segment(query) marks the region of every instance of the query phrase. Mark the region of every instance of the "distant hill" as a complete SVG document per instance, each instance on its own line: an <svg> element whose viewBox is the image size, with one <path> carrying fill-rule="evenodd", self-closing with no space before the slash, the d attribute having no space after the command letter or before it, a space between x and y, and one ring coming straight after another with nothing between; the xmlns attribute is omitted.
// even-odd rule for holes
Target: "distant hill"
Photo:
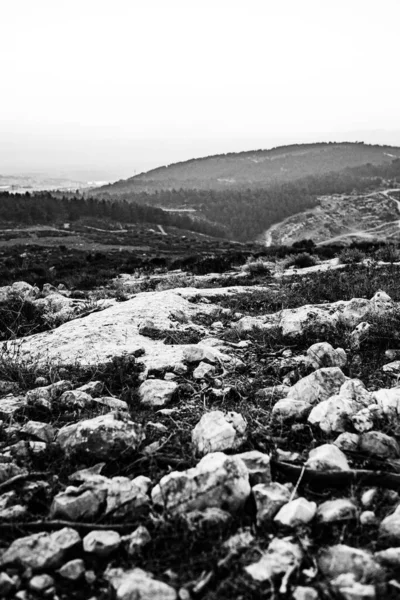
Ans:
<svg viewBox="0 0 400 600"><path fill-rule="evenodd" d="M95 193L108 193L113 195L142 192L150 193L162 190L196 189L201 190L220 190L244 188L261 188L275 183L288 182L307 176L320 176L327 173L367 164L378 165L389 163L400 156L400 147L369 145L362 143L342 142L344 143L319 143L284 146L271 149L218 155L186 161L158 168L112 184L98 188Z"/></svg>

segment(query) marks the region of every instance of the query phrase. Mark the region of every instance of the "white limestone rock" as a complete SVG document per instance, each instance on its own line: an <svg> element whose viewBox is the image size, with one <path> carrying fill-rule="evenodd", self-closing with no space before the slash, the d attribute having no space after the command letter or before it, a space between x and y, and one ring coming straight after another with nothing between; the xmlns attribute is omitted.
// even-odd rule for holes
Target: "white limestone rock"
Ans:
<svg viewBox="0 0 400 600"><path fill-rule="evenodd" d="M163 582L154 579L152 575L138 568L134 568L128 571L124 571L120 568L108 568L104 574L105 579L108 580L115 591L117 600L177 600L178 596L174 588Z"/></svg>
<svg viewBox="0 0 400 600"><path fill-rule="evenodd" d="M368 338L369 333L371 329L371 324L367 322L360 322L351 333L349 337L349 342L352 350L359 350L362 343L364 341Z"/></svg>
<svg viewBox="0 0 400 600"><path fill-rule="evenodd" d="M315 502L309 501L305 497L300 497L289 502L282 507L274 518L274 521L279 524L288 527L295 527L306 524L312 521L317 511L317 506Z"/></svg>
<svg viewBox="0 0 400 600"><path fill-rule="evenodd" d="M259 582L272 581L279 577L291 572L299 568L303 558L303 552L299 545L286 538L282 539L274 538L269 545L267 550L261 557L259 561L250 565L245 568L246 573L254 580Z"/></svg>
<svg viewBox="0 0 400 600"><path fill-rule="evenodd" d="M150 534L147 528L141 525L134 531L130 534L122 537L122 541L127 548L127 552L129 556L137 556L145 546L149 544L151 540Z"/></svg>
<svg viewBox="0 0 400 600"><path fill-rule="evenodd" d="M394 387L396 388L383 389L373 392L373 397L377 404L382 410L384 414L392 419L397 419L400 415L400 387Z"/></svg>
<svg viewBox="0 0 400 600"><path fill-rule="evenodd" d="M368 408L364 408L351 416L351 421L355 430L360 433L364 433L373 429L375 420L375 413Z"/></svg>
<svg viewBox="0 0 400 600"><path fill-rule="evenodd" d="M199 380L204 379L214 374L215 372L215 367L205 362L200 362L200 363L193 372L193 377L195 380Z"/></svg>
<svg viewBox="0 0 400 600"><path fill-rule="evenodd" d="M327 400L321 402L314 407L308 417L308 420L311 424L319 426L321 430L327 433L338 432L344 432L348 427L350 417L352 416L357 409L352 401L342 397L339 395L335 395Z"/></svg>
<svg viewBox="0 0 400 600"><path fill-rule="evenodd" d="M291 495L290 489L286 486L277 482L273 482L267 485L262 483L254 486L252 491L256 505L257 513L257 526L269 525L280 509L283 506L289 502Z"/></svg>
<svg viewBox="0 0 400 600"><path fill-rule="evenodd" d="M63 393L58 401L58 405L63 408L70 409L82 409L89 408L93 403L93 399L91 395L83 391L79 390L71 390Z"/></svg>
<svg viewBox="0 0 400 600"><path fill-rule="evenodd" d="M339 367L328 367L319 369L307 376L299 380L295 385L290 388L287 398L299 401L305 401L312 406L320 402L329 398L333 395L338 393L346 378Z"/></svg>
<svg viewBox="0 0 400 600"><path fill-rule="evenodd" d="M47 574L39 574L41 575L36 575L30 579L29 584L29 588L34 592L38 594L42 593L46 590L54 585L54 578Z"/></svg>
<svg viewBox="0 0 400 600"><path fill-rule="evenodd" d="M330 523L355 519L357 515L357 508L351 500L346 498L325 501L318 506L317 515L317 520L321 523Z"/></svg>
<svg viewBox="0 0 400 600"><path fill-rule="evenodd" d="M178 388L178 384L173 381L169 381L158 379L148 379L141 384L138 390L138 395L142 405L150 407L160 408L165 406L171 402Z"/></svg>
<svg viewBox="0 0 400 600"><path fill-rule="evenodd" d="M221 452L208 454L202 458L196 467L180 472L173 472L163 477L153 489L151 495L154 505L174 513L183 513L193 510L203 510L209 507L216 507L233 512L241 508L249 496L251 491L247 469L242 461L237 457L225 455Z"/></svg>
<svg viewBox="0 0 400 600"><path fill-rule="evenodd" d="M24 412L28 404L25 396L20 396L8 395L1 398L0 403L0 419L6 422L11 421Z"/></svg>
<svg viewBox="0 0 400 600"><path fill-rule="evenodd" d="M339 544L323 548L320 552L318 558L318 566L322 573L331 580L336 578L341 575L351 574L356 581L361 581L379 579L382 574L382 568L375 560L372 554L366 551L343 544Z"/></svg>
<svg viewBox="0 0 400 600"><path fill-rule="evenodd" d="M205 413L192 431L192 441L195 447L197 453L203 455L211 452L220 452L239 448L242 444L245 438L247 424L243 417L238 413L232 411L224 414L222 411L213 411Z"/></svg>
<svg viewBox="0 0 400 600"><path fill-rule="evenodd" d="M85 572L85 564L83 560L78 558L79 559L74 559L69 561L62 566L58 571L59 575L65 579L69 580L74 582L82 578Z"/></svg>
<svg viewBox="0 0 400 600"><path fill-rule="evenodd" d="M104 388L104 383L101 381L94 380L87 383L75 389L75 391L80 391L86 393L90 395L94 398L100 397L102 393Z"/></svg>
<svg viewBox="0 0 400 600"><path fill-rule="evenodd" d="M394 376L398 376L400 373L400 360L396 360L386 364L382 367L383 372L390 374Z"/></svg>
<svg viewBox="0 0 400 600"><path fill-rule="evenodd" d="M381 523L379 529L380 535L390 542L400 545L400 505L398 505L394 512L390 515L384 518Z"/></svg>
<svg viewBox="0 0 400 600"><path fill-rule="evenodd" d="M22 427L21 432L46 443L51 443L55 436L55 430L50 424L36 421L29 421Z"/></svg>
<svg viewBox="0 0 400 600"><path fill-rule="evenodd" d="M305 466L314 470L326 471L331 470L338 470L345 471L350 469L347 459L343 452L334 444L324 444L310 451L308 460L306 461Z"/></svg>
<svg viewBox="0 0 400 600"><path fill-rule="evenodd" d="M274 405L272 412L272 417L277 420L283 421L300 420L300 421L306 419L312 408L312 406L307 400L297 400L290 398L283 398Z"/></svg>
<svg viewBox="0 0 400 600"><path fill-rule="evenodd" d="M65 556L69 551L79 546L81 539L76 530L66 527L52 533L43 532L16 539L2 555L0 558L0 566L11 564L15 564L24 567L28 567L35 571L50 568L57 567L62 563Z"/></svg>
<svg viewBox="0 0 400 600"><path fill-rule="evenodd" d="M375 552L374 556L377 561L382 564L386 566L400 568L400 546L397 547L391 547L381 551Z"/></svg>
<svg viewBox="0 0 400 600"><path fill-rule="evenodd" d="M26 396L28 403L34 405L37 400L42 399L46 400L50 402L59 398L64 392L72 390L73 386L72 382L68 380L62 380L49 385L36 388L27 392Z"/></svg>
<svg viewBox="0 0 400 600"><path fill-rule="evenodd" d="M292 309L286 309L281 312L281 317L279 323L282 335L286 337L296 337L302 335L311 330L318 331L322 333L336 326L338 322L338 317L334 305L306 305Z"/></svg>
<svg viewBox="0 0 400 600"><path fill-rule="evenodd" d="M268 485L271 481L270 457L269 455L256 450L252 450L235 455L243 461L249 474L249 478L251 486L254 486L260 483Z"/></svg>
<svg viewBox="0 0 400 600"><path fill-rule="evenodd" d="M398 443L394 438L379 431L369 431L360 435L359 450L372 456L376 456L382 458L396 458L400 456L400 449Z"/></svg>
<svg viewBox="0 0 400 600"><path fill-rule="evenodd" d="M110 530L93 530L84 537L83 542L83 548L85 552L101 557L105 557L108 556L120 546L121 542L121 538L118 532Z"/></svg>
<svg viewBox="0 0 400 600"><path fill-rule="evenodd" d="M68 486L64 492L61 492L54 496L50 510L50 514L51 518L59 518L73 521L82 520L86 520L90 521L99 515L106 498L107 493L106 490L99 487L96 489L88 489L83 486L79 488L72 486Z"/></svg>
<svg viewBox="0 0 400 600"><path fill-rule="evenodd" d="M334 349L328 342L319 342L321 343L316 343L309 347L307 351L307 356L312 367L315 369L326 367L339 367L341 368L345 366L347 361L347 356L345 351L341 348Z"/></svg>
<svg viewBox="0 0 400 600"><path fill-rule="evenodd" d="M337 437L334 443L340 450L344 452L349 451L357 451L359 444L360 436L357 434L348 432L344 432Z"/></svg>
<svg viewBox="0 0 400 600"><path fill-rule="evenodd" d="M119 455L121 451L132 451L136 450L145 437L144 433L141 426L135 423L127 416L111 412L91 419L82 421L75 424L65 426L59 430L57 438L57 443L67 456L79 453L80 456L92 459L95 457L99 460L103 459L108 460Z"/></svg>

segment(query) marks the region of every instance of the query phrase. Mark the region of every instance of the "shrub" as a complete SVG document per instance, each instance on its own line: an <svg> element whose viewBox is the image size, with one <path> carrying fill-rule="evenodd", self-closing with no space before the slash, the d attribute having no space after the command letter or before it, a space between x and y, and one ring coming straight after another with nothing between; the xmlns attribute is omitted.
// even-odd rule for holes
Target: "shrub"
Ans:
<svg viewBox="0 0 400 600"><path fill-rule="evenodd" d="M307 252L303 252L295 255L290 255L284 260L284 264L285 268L292 266L299 268L304 268L314 266L319 262L315 256L311 255Z"/></svg>
<svg viewBox="0 0 400 600"><path fill-rule="evenodd" d="M255 260L248 260L244 266L244 270L253 276L266 275L271 275L271 272L268 263L267 263L260 259Z"/></svg>
<svg viewBox="0 0 400 600"><path fill-rule="evenodd" d="M361 250L357 248L345 248L339 255L340 262L344 264L356 264L362 262L366 258L366 254Z"/></svg>
<svg viewBox="0 0 400 600"><path fill-rule="evenodd" d="M376 260L378 260L391 263L396 262L400 260L400 253L398 249L394 243L390 243L383 246L376 251L375 256Z"/></svg>

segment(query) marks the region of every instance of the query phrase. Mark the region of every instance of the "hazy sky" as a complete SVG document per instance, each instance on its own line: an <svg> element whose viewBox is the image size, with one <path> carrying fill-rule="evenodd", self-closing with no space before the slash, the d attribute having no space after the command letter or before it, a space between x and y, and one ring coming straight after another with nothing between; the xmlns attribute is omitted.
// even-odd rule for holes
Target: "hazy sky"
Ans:
<svg viewBox="0 0 400 600"><path fill-rule="evenodd" d="M400 145L400 107L399 42L400 0L0 0L0 173L35 170L92 173L103 179L125 177L158 165L215 153L263 148L291 142L353 139Z"/></svg>

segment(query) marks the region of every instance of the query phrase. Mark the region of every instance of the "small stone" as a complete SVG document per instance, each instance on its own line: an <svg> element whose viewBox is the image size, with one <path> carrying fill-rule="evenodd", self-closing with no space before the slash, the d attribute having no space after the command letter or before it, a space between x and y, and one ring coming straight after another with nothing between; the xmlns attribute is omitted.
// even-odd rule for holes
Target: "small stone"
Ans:
<svg viewBox="0 0 400 600"><path fill-rule="evenodd" d="M392 567L400 567L400 547L393 547L381 551L375 552L374 556L377 561L384 565Z"/></svg>
<svg viewBox="0 0 400 600"><path fill-rule="evenodd" d="M54 496L49 515L53 518L57 517L73 521L82 520L90 520L96 517L100 512L101 508L105 501L107 493L105 489L82 489L71 486L62 492Z"/></svg>
<svg viewBox="0 0 400 600"><path fill-rule="evenodd" d="M374 426L374 413L368 408L363 408L355 414L351 416L351 421L353 425L354 429L360 433L363 433L372 430Z"/></svg>
<svg viewBox="0 0 400 600"><path fill-rule="evenodd" d="M106 396L102 397L94 398L93 397L92 402L94 406L103 407L113 411L121 411L129 413L129 408L128 404L124 401L117 398Z"/></svg>
<svg viewBox="0 0 400 600"><path fill-rule="evenodd" d="M369 552L342 544L336 545L324 548L319 552L318 563L319 568L323 574L330 579L334 579L341 575L351 574L356 581L363 581L381 577L382 573L382 569Z"/></svg>
<svg viewBox="0 0 400 600"><path fill-rule="evenodd" d="M257 508L257 525L269 524L278 512L282 506L289 502L291 494L289 488L277 482L273 482L268 485L262 484L255 485L252 490Z"/></svg>
<svg viewBox="0 0 400 600"><path fill-rule="evenodd" d="M177 375L175 373L169 372L164 375L164 380L167 381L174 381L177 377Z"/></svg>
<svg viewBox="0 0 400 600"><path fill-rule="evenodd" d="M244 440L247 427L247 423L240 414L232 411L225 414L221 411L213 411L205 413L195 427L192 433L192 441L198 454L204 454L240 448Z"/></svg>
<svg viewBox="0 0 400 600"><path fill-rule="evenodd" d="M105 570L104 576L111 584L116 592L117 600L177 600L177 594L174 588L163 582L153 579L152 575L138 568L135 568L128 571L124 571L120 568L110 569Z"/></svg>
<svg viewBox="0 0 400 600"><path fill-rule="evenodd" d="M39 593L53 586L54 584L54 579L50 575L46 574L40 574L42 575L37 575L32 578L29 583L29 588L33 591Z"/></svg>
<svg viewBox="0 0 400 600"><path fill-rule="evenodd" d="M58 572L60 576L71 581L76 581L82 577L85 572L85 565L83 559L75 559L66 563L60 568Z"/></svg>
<svg viewBox="0 0 400 600"><path fill-rule="evenodd" d="M314 588L306 586L297 586L294 590L292 596L293 600L319 600L319 596L318 592Z"/></svg>
<svg viewBox="0 0 400 600"><path fill-rule="evenodd" d="M335 470L350 470L350 468L345 455L338 447L332 444L325 444L310 451L308 460L305 464L305 466L311 469L322 471Z"/></svg>
<svg viewBox="0 0 400 600"><path fill-rule="evenodd" d="M149 532L145 526L139 526L134 532L129 535L123 537L122 540L127 546L127 551L130 556L135 556L151 541L151 537Z"/></svg>
<svg viewBox="0 0 400 600"><path fill-rule="evenodd" d="M373 456L377 456L381 458L397 458L400 454L400 449L395 439L379 431L370 431L361 435L360 439L359 448L360 450Z"/></svg>
<svg viewBox="0 0 400 600"><path fill-rule="evenodd" d="M243 461L248 471L251 487L260 483L268 485L271 481L270 457L269 455L256 450L252 450L235 455Z"/></svg>
<svg viewBox="0 0 400 600"><path fill-rule="evenodd" d="M274 538L269 545L267 551L263 554L258 562L245 567L246 572L253 580L261 582L274 580L277 577L291 572L299 567L303 558L303 553L299 545L291 542L286 539L282 539Z"/></svg>
<svg viewBox="0 0 400 600"><path fill-rule="evenodd" d="M0 404L0 419L1 419L7 422L15 418L26 410L27 406L27 399L23 396L19 396L9 395L2 398Z"/></svg>
<svg viewBox="0 0 400 600"><path fill-rule="evenodd" d="M61 396L58 402L59 406L63 408L70 409L82 409L89 408L92 404L92 396L89 394L78 389L64 392Z"/></svg>
<svg viewBox="0 0 400 600"><path fill-rule="evenodd" d="M109 555L119 547L121 542L121 538L118 532L109 530L93 530L83 538L83 547L84 551L101 557L105 557Z"/></svg>
<svg viewBox="0 0 400 600"><path fill-rule="evenodd" d="M337 499L324 502L318 506L317 519L320 522L325 524L335 522L351 520L356 518L357 514L357 509L351 500L345 498L343 499Z"/></svg>
<svg viewBox="0 0 400 600"><path fill-rule="evenodd" d="M382 520L379 530L381 535L388 540L400 544L400 505L398 505L393 514L388 516Z"/></svg>
<svg viewBox="0 0 400 600"><path fill-rule="evenodd" d="M198 532L202 529L207 530L220 530L226 527L227 524L231 521L232 517L229 513L217 507L210 507L203 510L194 510L187 513L184 516L185 521L190 531L194 531Z"/></svg>
<svg viewBox="0 0 400 600"><path fill-rule="evenodd" d="M317 506L315 502L311 502L302 497L296 499L289 502L283 506L275 517L274 521L286 527L295 527L309 523L314 517L317 510Z"/></svg>
<svg viewBox="0 0 400 600"><path fill-rule="evenodd" d="M96 581L97 577L94 571L92 570L87 570L84 575L85 577L85 579L88 585L93 585Z"/></svg>
<svg viewBox="0 0 400 600"><path fill-rule="evenodd" d="M98 397L102 394L104 386L104 383L100 381L91 381L84 385L79 387L74 391L80 391L86 393L90 395L94 398Z"/></svg>
<svg viewBox="0 0 400 600"><path fill-rule="evenodd" d="M360 515L360 524L364 526L372 526L377 524L377 518L374 512L372 511L363 511Z"/></svg>
<svg viewBox="0 0 400 600"><path fill-rule="evenodd" d="M361 504L366 508L370 508L377 501L378 493L378 489L376 488L371 488L364 491L361 497Z"/></svg>
<svg viewBox="0 0 400 600"><path fill-rule="evenodd" d="M195 380L199 380L204 379L214 374L215 372L215 368L214 366L204 362L200 362L200 363L193 372L193 376Z"/></svg>
<svg viewBox="0 0 400 600"><path fill-rule="evenodd" d="M289 390L288 397L294 400L300 400L305 401L312 406L321 401L326 400L333 395L338 393L346 378L340 368L336 367L322 368L301 379Z"/></svg>
<svg viewBox="0 0 400 600"><path fill-rule="evenodd" d="M47 443L51 443L53 440L55 435L55 431L52 426L47 423L45 423L34 421L29 421L22 427L21 432L25 434Z"/></svg>
<svg viewBox="0 0 400 600"><path fill-rule="evenodd" d="M138 394L141 404L145 406L161 408L171 402L178 388L178 384L176 382L157 379L148 379L141 384L138 390Z"/></svg>
<svg viewBox="0 0 400 600"><path fill-rule="evenodd" d="M308 417L308 421L314 425L318 425L322 431L326 433L339 432L344 432L346 429L350 418L356 410L353 402L339 395L335 395L328 399L319 403L313 408Z"/></svg>
<svg viewBox="0 0 400 600"><path fill-rule="evenodd" d="M0 572L0 596L3 597L8 596L15 588L15 583L13 579L6 573L4 572Z"/></svg>
<svg viewBox="0 0 400 600"><path fill-rule="evenodd" d="M328 342L320 342L312 345L307 351L307 356L311 365L315 369L326 367L345 367L347 360L346 352L341 348L334 349Z"/></svg>
<svg viewBox="0 0 400 600"><path fill-rule="evenodd" d="M343 432L335 439L334 444L342 451L356 451L358 448L360 437L358 434L351 433L347 432Z"/></svg>

